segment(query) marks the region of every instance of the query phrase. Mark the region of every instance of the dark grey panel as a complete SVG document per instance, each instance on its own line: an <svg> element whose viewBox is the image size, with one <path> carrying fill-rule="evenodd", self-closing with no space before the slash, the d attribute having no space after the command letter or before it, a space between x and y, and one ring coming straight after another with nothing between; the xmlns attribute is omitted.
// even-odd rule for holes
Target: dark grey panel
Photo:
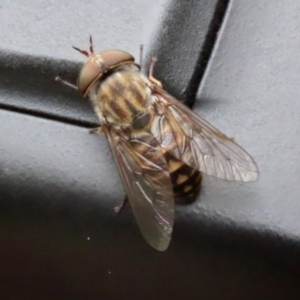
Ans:
<svg viewBox="0 0 300 300"><path fill-rule="evenodd" d="M89 134L83 128L10 112L0 111L1 126L0 137L1 143L0 178L1 193L0 210L0 265L1 294L7 299L67 299L97 298L112 299L126 298L139 299L171 298L176 299L212 299L251 299L255 296L286 299L286 291L298 292L297 278L292 275L297 260L294 246L263 231L253 235L235 224L222 224L223 217L214 217L204 209L210 204L203 204L203 211L186 215L198 205L177 208L174 235L169 249L163 253L157 252L146 243L138 230L129 206L121 215L114 215L113 207L123 198L123 190L112 159L103 136ZM282 255L288 255L289 259L293 257L291 265Z"/></svg>

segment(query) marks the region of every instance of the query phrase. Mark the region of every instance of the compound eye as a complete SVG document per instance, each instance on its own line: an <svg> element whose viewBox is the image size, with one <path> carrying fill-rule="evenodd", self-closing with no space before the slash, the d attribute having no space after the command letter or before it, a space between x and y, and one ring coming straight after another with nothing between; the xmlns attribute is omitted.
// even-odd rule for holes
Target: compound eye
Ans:
<svg viewBox="0 0 300 300"><path fill-rule="evenodd" d="M84 96L86 96L88 92L89 88L95 81L96 80L102 76L103 72L103 70L94 62L90 60L86 62L86 63L82 68L79 75L77 83L78 89L80 93Z"/></svg>
<svg viewBox="0 0 300 300"><path fill-rule="evenodd" d="M123 63L130 62L134 62L134 57L130 54L124 51L118 50L108 50L110 51L105 51L101 53L101 56L103 60L109 67L113 67Z"/></svg>
<svg viewBox="0 0 300 300"><path fill-rule="evenodd" d="M104 75L108 71L121 64L130 62L134 62L134 57L128 53L124 51L116 50L110 50L94 55L92 55L86 63L81 70L80 75L79 73L77 84L79 92L85 97L88 93L89 89L93 83Z"/></svg>

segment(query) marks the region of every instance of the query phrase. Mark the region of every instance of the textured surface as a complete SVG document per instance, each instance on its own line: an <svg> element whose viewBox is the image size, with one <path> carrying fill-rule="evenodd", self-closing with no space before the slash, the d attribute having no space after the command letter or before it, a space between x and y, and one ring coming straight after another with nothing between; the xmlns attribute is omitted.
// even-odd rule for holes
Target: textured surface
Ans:
<svg viewBox="0 0 300 300"><path fill-rule="evenodd" d="M188 6L179 1L124 1L89 3L74 1L72 6L58 1L36 1L26 5L19 1L2 1L0 5L0 129L0 296L4 299L122 299L299 299L299 192L297 184L299 165L299 134L298 99L300 92L298 81L299 67L299 4L290 0L281 5L268 1L251 2L246 0L230 1L223 26L218 30L227 1L195 1ZM52 79L58 73L74 81L83 58L71 49L71 45L86 48L89 34L93 34L96 48L100 50L117 47L138 55L138 44L142 42L148 45L146 62L151 54L158 56L157 77L162 80L169 91L191 104L199 82L200 86L194 107L196 111L237 141L256 158L261 172L260 181L250 184L228 183L205 176L201 199L192 205L177 207L174 235L168 252L158 253L145 243L138 230L129 207L119 217L114 214L113 207L122 200L124 192L104 136L87 134L87 127L96 125L97 121L88 102L66 87L55 84ZM217 37L211 58L209 53Z"/></svg>
<svg viewBox="0 0 300 300"><path fill-rule="evenodd" d="M179 1L156 1L149 3L145 0L143 5L138 1L116 1L114 5L104 1L93 4L78 1L64 5L59 1L37 1L30 4L22 5L22 1L16 2L5 1L0 10L0 39L2 40L0 52L0 106L11 109L20 109L41 115L47 115L54 119L64 119L68 122L89 126L95 126L98 122L89 102L79 96L77 92L63 86L53 81L57 74L70 81L75 83L80 67L86 58L70 47L73 45L86 50L89 45L89 34L93 36L95 51L118 48L130 52L138 60L140 43L145 44L145 71L149 63L149 56L157 56L159 60L156 70L162 80L173 82L172 86L176 87L175 94L180 96L185 91L190 91L190 81L199 61L199 51L204 44L208 49L211 45L205 40L217 4L216 0L193 1L191 7L184 5ZM182 50L186 54L179 60L179 54ZM192 90L198 87L198 80ZM181 15L187 18L177 19Z"/></svg>
<svg viewBox="0 0 300 300"><path fill-rule="evenodd" d="M209 181L207 188L209 203L208 214L221 214L227 219L259 229L264 228L298 240L300 236L300 224L299 219L300 203L299 199L300 189L298 181L300 166L299 127L300 129L299 106L300 87L297 75L300 71L300 60L297 54L299 42L296 37L300 24L296 16L300 6L291 1L286 2L284 7L280 4L274 5L270 8L267 1L261 1L259 6L255 3L245 5L246 1L234 1L229 9L229 13L220 33L219 39L198 94L196 112L202 113L219 128L233 137L255 157L261 173L259 181L253 184L236 187L223 182ZM218 197L223 189L222 202ZM280 13L280 24L276 22ZM202 197L202 203L206 201L206 197Z"/></svg>
<svg viewBox="0 0 300 300"><path fill-rule="evenodd" d="M147 293L146 299L155 299L160 295L177 299L198 299L198 294L207 299L214 297L221 299L239 299L246 294L250 295L241 299L253 299L253 295L285 298L285 290L295 291L297 283L290 268L285 268L279 256L287 254L291 264L295 262L295 246L275 240L259 230L253 237L237 224L216 225L222 221L223 216L213 218L208 214L190 215L188 219L184 213L188 208L181 207L177 210L176 227L171 245L167 252L159 253L146 244L136 226L130 208L126 209L122 215L114 216L113 207L122 199L123 193L120 181L103 137L87 135L86 129L13 113L1 112L0 117L2 121L0 140L6 142L1 147L1 221L0 272L2 293L14 299L22 299L26 296L32 299L64 298L79 299L86 297L104 297L110 299L130 297L138 299ZM252 251L258 247L264 251ZM285 246L285 251L279 250Z"/></svg>
<svg viewBox="0 0 300 300"><path fill-rule="evenodd" d="M2 1L0 12L0 29L1 47L0 58L2 67L0 72L1 92L2 96L0 103L6 107L13 108L18 107L38 113L45 113L53 117L66 119L85 124L96 124L97 120L88 102L79 97L77 93L54 82L55 75L59 74L65 78L75 82L80 66L86 58L70 47L73 45L85 49L89 46L89 34L93 35L95 48L99 51L114 48L121 48L138 57L140 43L148 44L160 23L168 2L156 0L156 6L145 1L115 1L113 6L109 1L100 1L96 3L79 1L64 3L60 1L33 1L25 5L23 1ZM152 20L145 23L145 19ZM18 54L12 55L15 50Z"/></svg>

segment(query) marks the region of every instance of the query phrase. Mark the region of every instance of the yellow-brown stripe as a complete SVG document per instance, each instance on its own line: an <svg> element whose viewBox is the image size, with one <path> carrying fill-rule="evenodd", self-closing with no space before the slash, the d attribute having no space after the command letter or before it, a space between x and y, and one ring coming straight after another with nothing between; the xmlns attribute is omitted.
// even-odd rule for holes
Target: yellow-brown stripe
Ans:
<svg viewBox="0 0 300 300"><path fill-rule="evenodd" d="M173 187L174 199L177 204L188 204L193 202L196 198L200 191L201 186L202 176L199 171L192 168L180 161L175 158L168 152L164 154L166 159L168 163L169 170Z"/></svg>

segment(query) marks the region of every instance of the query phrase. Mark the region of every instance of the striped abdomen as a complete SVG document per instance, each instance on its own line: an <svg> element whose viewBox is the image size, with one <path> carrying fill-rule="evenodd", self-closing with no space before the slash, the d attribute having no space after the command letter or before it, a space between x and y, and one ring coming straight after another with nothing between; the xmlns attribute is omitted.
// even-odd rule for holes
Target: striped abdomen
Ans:
<svg viewBox="0 0 300 300"><path fill-rule="evenodd" d="M168 169L166 170L170 175L175 203L178 204L188 204L194 201L199 193L200 192L202 176L200 172L190 167L174 157L168 152L163 153L159 145L152 134L146 134L136 138L133 137L130 141L130 146L133 152L137 154L138 156L144 158L139 163L147 174L148 180L152 178L152 184L158 183L158 187L161 188L165 179L164 171L159 171L160 166L164 166L164 160L160 160L163 156L166 160ZM154 169L152 164L158 165Z"/></svg>
<svg viewBox="0 0 300 300"><path fill-rule="evenodd" d="M174 199L177 204L188 204L194 201L199 193L201 188L202 175L199 171L192 168L175 158L168 152L164 154L167 161L170 175L173 186Z"/></svg>

